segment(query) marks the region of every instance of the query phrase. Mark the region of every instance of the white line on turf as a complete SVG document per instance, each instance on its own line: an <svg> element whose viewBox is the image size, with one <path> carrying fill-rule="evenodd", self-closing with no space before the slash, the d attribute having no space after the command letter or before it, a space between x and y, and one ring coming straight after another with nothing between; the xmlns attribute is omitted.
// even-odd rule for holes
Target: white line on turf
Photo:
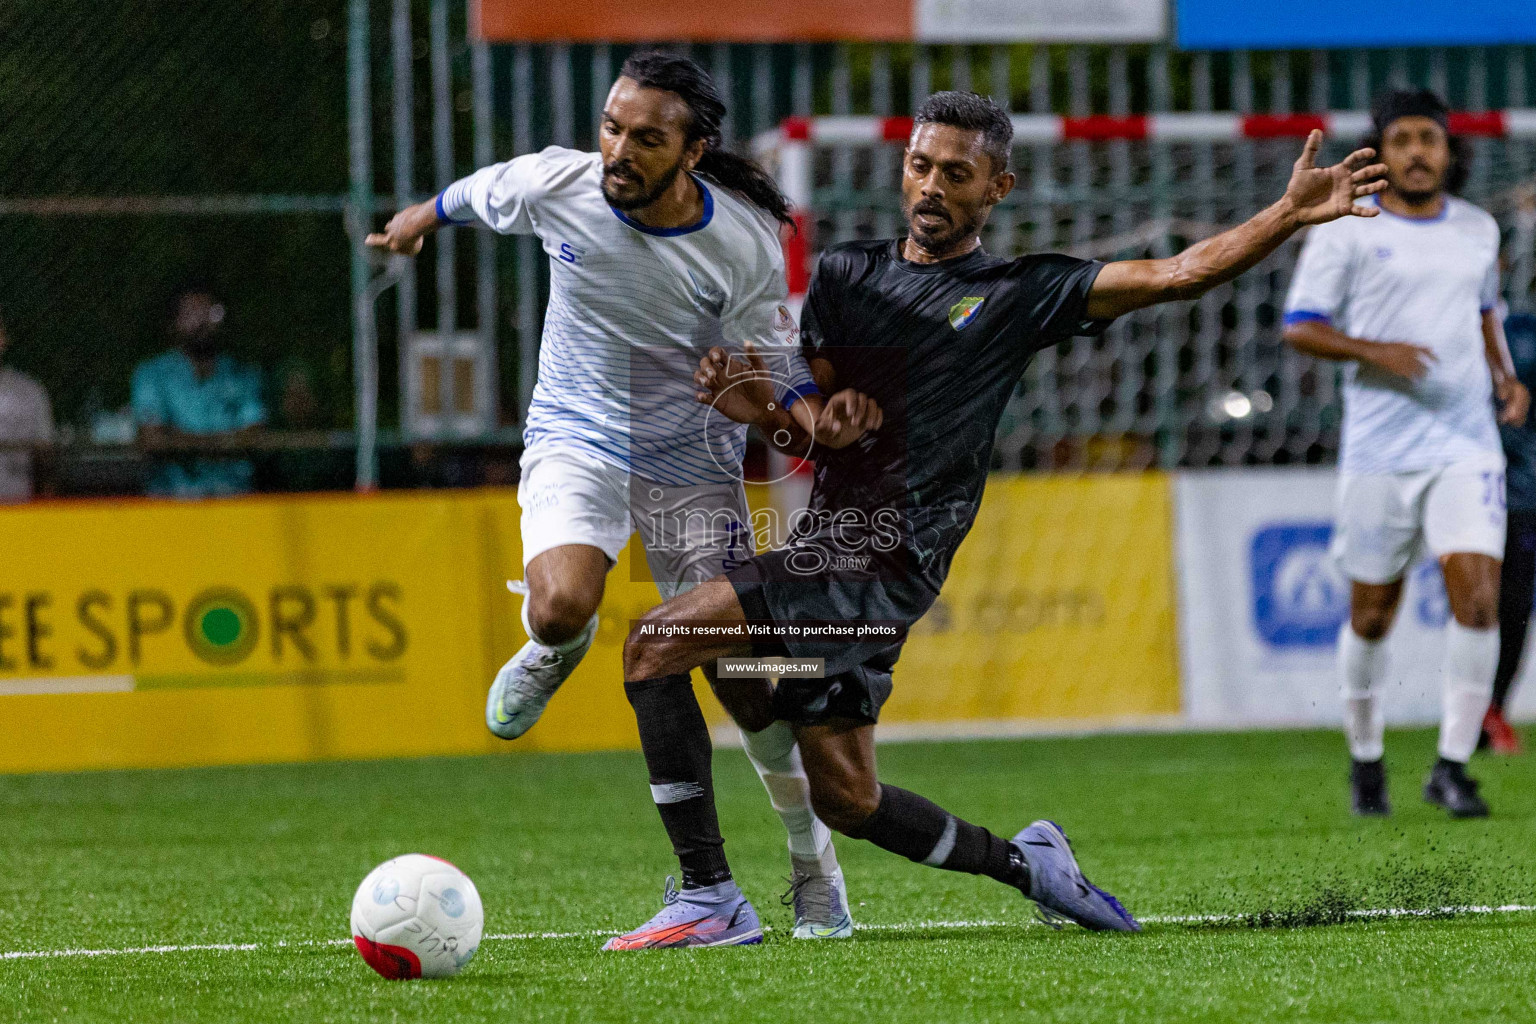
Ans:
<svg viewBox="0 0 1536 1024"><path fill-rule="evenodd" d="M215 943L209 944L163 945L126 948L100 949L74 949L31 951L11 951L0 953L0 960L64 957L91 957L136 954L169 953L192 951L246 951L264 948L260 943Z"/></svg>
<svg viewBox="0 0 1536 1024"><path fill-rule="evenodd" d="M99 949L72 949L0 952L0 960L87 957L208 951L245 951L312 946L352 946L351 939L325 939L263 943L217 943L149 946ZM1536 905L1513 904L1448 906L1436 908L1381 908L1346 911L1345 916L1364 919L1528 913L1536 912ZM1039 921L971 920L929 921L855 925L858 931L898 931L961 930L998 927L1036 927ZM483 936L482 941L527 941L606 937L617 933L620 929L596 929L580 931L500 933ZM1138 919L1145 924L1227 923L1248 920L1253 914L1207 914L1203 915L1148 915Z"/></svg>

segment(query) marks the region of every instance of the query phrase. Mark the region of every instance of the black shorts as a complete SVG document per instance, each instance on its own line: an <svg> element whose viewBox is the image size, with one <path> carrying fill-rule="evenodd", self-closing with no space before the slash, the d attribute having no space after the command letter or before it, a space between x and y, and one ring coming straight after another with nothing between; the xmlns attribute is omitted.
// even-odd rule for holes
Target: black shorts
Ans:
<svg viewBox="0 0 1536 1024"><path fill-rule="evenodd" d="M819 637L778 637L753 640L754 657L824 658L825 676L820 679L787 678L779 681L774 694L775 717L796 724L817 724L836 717L874 723L892 688L891 674L905 640L906 630L924 614L934 599L922 586L872 570L860 574L841 570L809 573L791 566L792 549L782 549L755 556L727 574L748 621L782 626L793 624L888 623L900 627L896 638L850 639Z"/></svg>

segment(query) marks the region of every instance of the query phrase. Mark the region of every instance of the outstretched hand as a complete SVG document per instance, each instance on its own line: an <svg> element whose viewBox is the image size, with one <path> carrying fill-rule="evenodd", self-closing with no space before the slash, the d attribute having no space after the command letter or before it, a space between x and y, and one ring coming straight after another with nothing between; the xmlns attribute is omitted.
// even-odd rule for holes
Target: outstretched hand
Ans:
<svg viewBox="0 0 1536 1024"><path fill-rule="evenodd" d="M1297 223L1301 225L1320 224L1347 216L1374 217L1380 212L1377 207L1357 205L1355 200L1386 189L1386 164L1371 162L1377 153L1368 147L1356 150L1339 163L1328 167L1317 167L1315 161L1323 140L1323 131L1314 129L1309 135L1296 162L1285 194Z"/></svg>

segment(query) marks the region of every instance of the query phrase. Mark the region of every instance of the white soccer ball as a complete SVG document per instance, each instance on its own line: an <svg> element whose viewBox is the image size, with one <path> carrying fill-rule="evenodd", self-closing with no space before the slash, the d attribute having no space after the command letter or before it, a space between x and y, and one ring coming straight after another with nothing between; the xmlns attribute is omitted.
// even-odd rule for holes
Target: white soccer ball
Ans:
<svg viewBox="0 0 1536 1024"><path fill-rule="evenodd" d="M484 916L481 899L471 879L451 863L423 854L406 854L379 865L363 880L354 897L351 912L352 937L364 960L382 976L392 979L449 977L456 974L474 957L482 936Z"/></svg>

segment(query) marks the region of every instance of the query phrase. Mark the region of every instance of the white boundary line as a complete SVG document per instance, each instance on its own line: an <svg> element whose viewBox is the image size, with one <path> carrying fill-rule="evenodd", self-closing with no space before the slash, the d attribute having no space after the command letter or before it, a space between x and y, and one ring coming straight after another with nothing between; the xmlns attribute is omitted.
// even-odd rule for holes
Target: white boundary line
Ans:
<svg viewBox="0 0 1536 1024"><path fill-rule="evenodd" d="M214 943L95 949L73 949L0 952L0 960L10 960L176 953L202 951L239 952L278 948L352 945L352 939L329 939L290 942L252 943ZM1527 913L1536 912L1536 905L1522 904L1447 906L1436 908L1384 908L1347 911L1344 916L1363 919ZM1041 923L1031 920L979 920L930 921L856 925L858 931L899 931L962 930L996 927L1038 927ZM531 932L483 935L482 941L530 941L604 937L618 934L619 928L566 932ZM1138 919L1145 924L1187 924L1240 922L1256 916L1250 914L1152 915Z"/></svg>

